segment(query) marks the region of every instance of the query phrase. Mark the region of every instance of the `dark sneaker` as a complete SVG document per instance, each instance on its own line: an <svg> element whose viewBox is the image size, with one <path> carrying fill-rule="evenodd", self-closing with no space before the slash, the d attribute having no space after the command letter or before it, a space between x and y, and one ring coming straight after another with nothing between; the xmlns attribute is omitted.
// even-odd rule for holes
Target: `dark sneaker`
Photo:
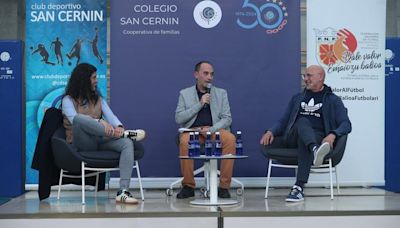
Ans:
<svg viewBox="0 0 400 228"><path fill-rule="evenodd" d="M218 188L218 197L221 198L231 198L231 196L229 190L224 188Z"/></svg>
<svg viewBox="0 0 400 228"><path fill-rule="evenodd" d="M321 145L313 150L314 152L314 159L313 164L316 166L322 165L324 161L325 156L330 152L330 146L328 142L326 142Z"/></svg>
<svg viewBox="0 0 400 228"><path fill-rule="evenodd" d="M303 190L300 186L294 185L291 190L289 194L286 198L286 202L296 202L303 201L304 199L304 195Z"/></svg>
<svg viewBox="0 0 400 228"><path fill-rule="evenodd" d="M194 197L195 193L194 192L194 188L188 187L190 186L183 186L183 187L179 193L178 193L176 197L179 199L183 199L191 197Z"/></svg>
<svg viewBox="0 0 400 228"><path fill-rule="evenodd" d="M134 204L138 204L138 200L134 198L130 192L124 189L119 191L118 192L116 198L116 202L119 203Z"/></svg>

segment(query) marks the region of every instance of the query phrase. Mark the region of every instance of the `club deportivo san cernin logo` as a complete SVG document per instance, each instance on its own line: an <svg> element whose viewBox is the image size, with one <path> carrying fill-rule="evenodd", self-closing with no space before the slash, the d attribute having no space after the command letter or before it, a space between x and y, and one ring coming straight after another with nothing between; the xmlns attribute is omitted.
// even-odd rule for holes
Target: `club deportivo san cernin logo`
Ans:
<svg viewBox="0 0 400 228"><path fill-rule="evenodd" d="M347 29L343 28L338 30L331 28L327 28L322 30L318 29L314 29L316 37L316 56L319 63L328 66L336 64L341 62L344 63L348 63L351 59L357 48L357 40L353 33Z"/></svg>
<svg viewBox="0 0 400 228"><path fill-rule="evenodd" d="M258 27L264 28L267 34L274 34L280 32L284 28L288 21L288 16L287 7L284 0L268 0L262 1L250 0L243 0L243 3L241 9L235 12L236 20L237 25L242 28L248 30L254 29Z"/></svg>

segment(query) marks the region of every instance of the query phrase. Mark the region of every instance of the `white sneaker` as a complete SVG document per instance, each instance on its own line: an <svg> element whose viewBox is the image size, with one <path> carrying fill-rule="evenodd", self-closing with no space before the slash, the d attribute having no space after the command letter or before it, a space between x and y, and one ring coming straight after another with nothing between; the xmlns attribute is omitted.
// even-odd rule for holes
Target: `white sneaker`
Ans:
<svg viewBox="0 0 400 228"><path fill-rule="evenodd" d="M116 198L116 202L119 203L134 204L138 204L138 200L132 196L130 192L124 189L125 190L122 190L118 191Z"/></svg>
<svg viewBox="0 0 400 228"><path fill-rule="evenodd" d="M135 129L137 130L125 130L123 136L123 137L127 138L131 138L133 140L140 141L144 139L146 134L144 130L140 129Z"/></svg>
<svg viewBox="0 0 400 228"><path fill-rule="evenodd" d="M318 166L322 165L324 161L325 156L330 152L330 146L328 142L325 142L317 148L314 149L314 158L313 165Z"/></svg>

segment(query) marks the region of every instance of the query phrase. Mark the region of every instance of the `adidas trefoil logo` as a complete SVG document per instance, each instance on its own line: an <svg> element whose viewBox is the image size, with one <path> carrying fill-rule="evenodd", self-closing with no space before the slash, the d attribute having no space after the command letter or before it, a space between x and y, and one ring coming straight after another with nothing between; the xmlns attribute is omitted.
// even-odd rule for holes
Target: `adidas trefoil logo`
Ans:
<svg viewBox="0 0 400 228"><path fill-rule="evenodd" d="M307 105L305 102L301 102L301 107L302 107L304 111L309 112L314 112L321 108L322 107L322 103L314 104L314 98L311 98L308 103Z"/></svg>

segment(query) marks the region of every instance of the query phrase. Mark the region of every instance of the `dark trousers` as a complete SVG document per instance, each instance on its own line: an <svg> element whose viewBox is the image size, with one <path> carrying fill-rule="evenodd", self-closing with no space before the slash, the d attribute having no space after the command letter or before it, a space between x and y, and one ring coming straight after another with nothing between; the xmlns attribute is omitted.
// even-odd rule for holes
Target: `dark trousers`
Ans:
<svg viewBox="0 0 400 228"><path fill-rule="evenodd" d="M269 145L265 147L270 148L298 148L298 171L296 180L307 184L309 176L311 167L313 163L314 156L313 152L309 148L309 146L315 144L320 144L320 143L324 137L324 132L313 129L309 120L303 117L298 118L286 137L279 136L274 138L274 141Z"/></svg>

